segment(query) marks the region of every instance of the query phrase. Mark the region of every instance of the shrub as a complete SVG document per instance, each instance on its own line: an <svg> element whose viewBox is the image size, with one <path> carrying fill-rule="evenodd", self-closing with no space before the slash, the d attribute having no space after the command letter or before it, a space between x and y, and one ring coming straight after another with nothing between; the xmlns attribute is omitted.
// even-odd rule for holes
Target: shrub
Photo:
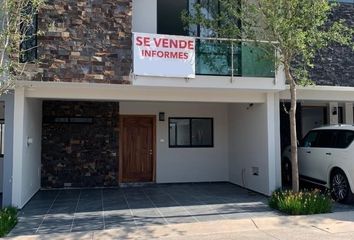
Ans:
<svg viewBox="0 0 354 240"><path fill-rule="evenodd" d="M297 193L293 192L289 190L283 191L275 191L272 195L269 200L269 206L282 212L292 215L307 215L312 214L327 213L331 212L332 208L332 200L329 193L322 193L318 190L308 191L301 191Z"/></svg>
<svg viewBox="0 0 354 240"><path fill-rule="evenodd" d="M6 207L8 208L3 208L0 212L0 237L2 237L9 233L12 228L17 224L17 209L12 207Z"/></svg>

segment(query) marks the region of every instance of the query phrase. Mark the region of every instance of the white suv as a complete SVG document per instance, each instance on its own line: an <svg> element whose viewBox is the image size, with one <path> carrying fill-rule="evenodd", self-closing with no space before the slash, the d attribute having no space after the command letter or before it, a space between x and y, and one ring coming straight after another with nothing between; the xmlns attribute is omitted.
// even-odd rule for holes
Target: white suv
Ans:
<svg viewBox="0 0 354 240"><path fill-rule="evenodd" d="M298 151L299 171L300 179L317 184L319 184L331 189L332 195L334 199L340 202L349 202L353 201L354 179L354 146L353 142L354 136L354 126L348 125L334 125L336 126L331 126L316 128L312 130L300 141ZM291 158L290 147L288 147L284 150L282 160L283 174L290 174L291 179L291 167L290 160Z"/></svg>

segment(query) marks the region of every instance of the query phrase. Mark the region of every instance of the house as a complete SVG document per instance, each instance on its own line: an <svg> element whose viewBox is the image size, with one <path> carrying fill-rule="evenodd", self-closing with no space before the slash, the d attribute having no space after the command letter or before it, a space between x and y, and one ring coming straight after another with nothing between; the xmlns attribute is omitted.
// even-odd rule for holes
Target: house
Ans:
<svg viewBox="0 0 354 240"><path fill-rule="evenodd" d="M38 48L31 57L39 58L38 72L32 80L19 81L12 93L3 96L5 121L3 179L3 205L11 204L22 208L39 189L95 187L113 187L121 184L153 182L158 183L207 182L227 181L267 195L281 186L281 140L280 135L282 102L288 100L284 74L281 70L275 69L273 62L259 59L263 51L250 43L233 40L210 39L206 29L197 28L197 37L188 37L180 18L180 11L188 8L193 1L151 0L60 1L55 0L49 2L38 14L38 28L45 33L37 38ZM353 115L352 106L354 96L352 88L317 86L299 90L303 116L321 117L320 108L326 109L331 123L335 123L334 107L343 107L344 121L348 122ZM335 85L344 81L324 75L320 67L312 73L321 81L328 80ZM305 106L318 106L310 113L305 112ZM350 83L353 73L344 75ZM353 6L345 6L344 11L354 10ZM340 71L345 65L335 66ZM351 19L354 14L344 13Z"/></svg>
<svg viewBox="0 0 354 240"><path fill-rule="evenodd" d="M314 86L299 87L298 94L298 117L297 121L298 127L298 135L300 138L305 136L310 129L323 125L332 124L353 124L354 64L354 53L350 47L345 47L337 45L331 45L323 50L322 49L315 60L315 66L310 72L310 77L314 82ZM350 26L354 27L354 1L338 1L340 3L334 10L330 17L330 20L344 20ZM282 149L289 144L288 116L284 112L283 103L289 101L289 95L288 91L282 91L280 94L281 105L280 109L281 115L281 121Z"/></svg>

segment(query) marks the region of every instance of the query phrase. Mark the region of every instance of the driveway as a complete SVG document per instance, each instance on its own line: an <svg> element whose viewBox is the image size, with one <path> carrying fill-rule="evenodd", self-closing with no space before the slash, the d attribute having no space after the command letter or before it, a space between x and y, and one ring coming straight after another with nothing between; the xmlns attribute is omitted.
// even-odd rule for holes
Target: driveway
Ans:
<svg viewBox="0 0 354 240"><path fill-rule="evenodd" d="M61 190L55 190L39 191L22 210L19 215L19 222L8 236L65 233L101 230L134 228L170 225L182 223L195 223L211 221L247 219L260 216L269 217L280 215L268 207L266 197L249 191L228 183L199 183L195 184L158 184L140 187L93 189Z"/></svg>

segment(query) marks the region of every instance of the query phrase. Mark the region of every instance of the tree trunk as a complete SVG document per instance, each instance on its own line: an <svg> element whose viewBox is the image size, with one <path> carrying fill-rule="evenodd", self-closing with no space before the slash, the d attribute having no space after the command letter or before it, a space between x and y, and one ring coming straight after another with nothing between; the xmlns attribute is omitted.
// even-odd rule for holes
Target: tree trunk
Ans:
<svg viewBox="0 0 354 240"><path fill-rule="evenodd" d="M285 66L285 72L287 80L290 84L291 107L289 112L290 124L291 149L292 182L292 189L295 193L299 191L299 173L298 169L297 138L296 116L297 99L296 90L296 84L290 73L290 69L289 66Z"/></svg>

